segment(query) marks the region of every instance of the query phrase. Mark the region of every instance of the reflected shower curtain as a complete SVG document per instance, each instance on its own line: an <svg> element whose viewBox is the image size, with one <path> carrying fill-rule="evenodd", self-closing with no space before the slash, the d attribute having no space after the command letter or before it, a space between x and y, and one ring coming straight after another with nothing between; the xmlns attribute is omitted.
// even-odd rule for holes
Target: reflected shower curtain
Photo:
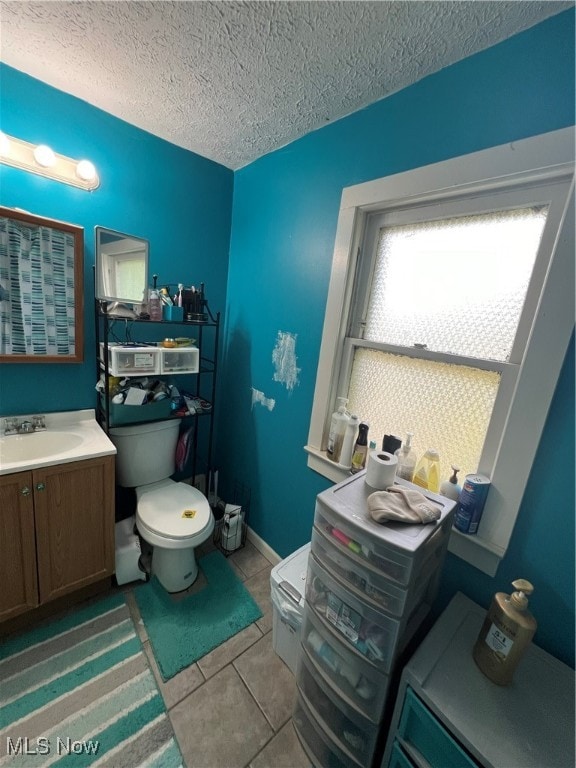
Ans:
<svg viewBox="0 0 576 768"><path fill-rule="evenodd" d="M0 216L0 354L46 356L73 355L75 350L74 261L74 237L68 233L46 227L34 226Z"/></svg>

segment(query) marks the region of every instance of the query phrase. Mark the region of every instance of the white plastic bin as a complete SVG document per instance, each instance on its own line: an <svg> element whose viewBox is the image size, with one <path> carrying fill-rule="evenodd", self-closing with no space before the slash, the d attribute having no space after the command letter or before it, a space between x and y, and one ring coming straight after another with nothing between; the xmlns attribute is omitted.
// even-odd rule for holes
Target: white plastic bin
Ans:
<svg viewBox="0 0 576 768"><path fill-rule="evenodd" d="M300 651L300 640L305 594L306 580L310 542L293 553L274 567L271 573L271 596L273 608L273 647L275 651L295 675Z"/></svg>
<svg viewBox="0 0 576 768"><path fill-rule="evenodd" d="M139 568L139 561L141 554L140 542L138 536L134 533L135 517L134 515L115 524L115 574L118 585L123 585L138 580L146 580L146 574Z"/></svg>

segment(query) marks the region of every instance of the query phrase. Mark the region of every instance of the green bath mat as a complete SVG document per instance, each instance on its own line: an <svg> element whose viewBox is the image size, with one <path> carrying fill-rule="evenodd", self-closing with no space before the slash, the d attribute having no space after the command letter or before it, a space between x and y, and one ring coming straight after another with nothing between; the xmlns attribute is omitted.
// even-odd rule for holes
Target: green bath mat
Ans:
<svg viewBox="0 0 576 768"><path fill-rule="evenodd" d="M261 610L232 569L220 551L216 550L199 559L198 564L206 579L207 583L200 591L180 598L175 598L165 591L156 578L135 589L135 596L160 671L165 682L262 616Z"/></svg>

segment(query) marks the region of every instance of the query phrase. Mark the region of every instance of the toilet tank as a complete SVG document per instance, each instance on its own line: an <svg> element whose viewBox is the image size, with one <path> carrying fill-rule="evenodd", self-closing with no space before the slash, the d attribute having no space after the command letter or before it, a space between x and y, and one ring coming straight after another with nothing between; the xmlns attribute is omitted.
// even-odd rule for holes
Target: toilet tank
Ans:
<svg viewBox="0 0 576 768"><path fill-rule="evenodd" d="M125 487L135 487L150 484L170 477L175 472L175 455L179 432L180 422L175 419L128 426L110 428L109 435L117 450L116 463L116 478L119 485Z"/></svg>

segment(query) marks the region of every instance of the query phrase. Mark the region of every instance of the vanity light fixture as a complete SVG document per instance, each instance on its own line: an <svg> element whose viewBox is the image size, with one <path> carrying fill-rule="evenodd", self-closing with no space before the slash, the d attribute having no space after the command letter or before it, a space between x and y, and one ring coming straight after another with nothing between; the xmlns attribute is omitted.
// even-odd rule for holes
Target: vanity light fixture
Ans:
<svg viewBox="0 0 576 768"><path fill-rule="evenodd" d="M87 190L94 190L99 186L100 182L95 166L88 160L76 160L55 152L45 144L36 145L0 132L0 162L24 170Z"/></svg>

